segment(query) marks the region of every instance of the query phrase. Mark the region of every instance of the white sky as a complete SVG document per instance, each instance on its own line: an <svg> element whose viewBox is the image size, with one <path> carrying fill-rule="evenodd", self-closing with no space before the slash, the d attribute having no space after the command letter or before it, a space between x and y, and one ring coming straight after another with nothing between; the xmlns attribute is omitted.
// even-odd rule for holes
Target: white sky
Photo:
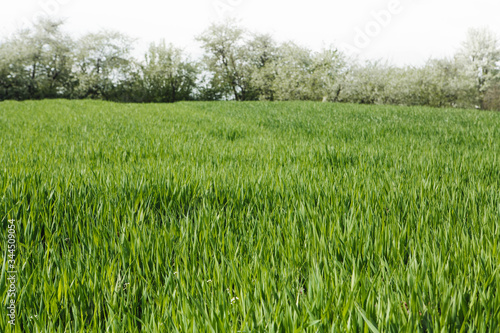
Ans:
<svg viewBox="0 0 500 333"><path fill-rule="evenodd" d="M136 48L136 55L142 54L149 43L163 39L183 48L195 57L202 53L193 37L199 34L212 22L217 22L228 16L239 18L241 25L256 31L270 33L279 41L291 40L317 51L323 46L333 45L367 59L386 59L397 65L421 65L430 57L452 56L460 46L469 27L488 27L500 36L500 1L494 0L312 0L304 1L280 0L89 0L0 0L0 35L4 36L28 24L38 15L49 15L66 19L66 31L78 36L86 32L94 32L104 28L117 30L139 39ZM375 13L379 13L377 22Z"/></svg>

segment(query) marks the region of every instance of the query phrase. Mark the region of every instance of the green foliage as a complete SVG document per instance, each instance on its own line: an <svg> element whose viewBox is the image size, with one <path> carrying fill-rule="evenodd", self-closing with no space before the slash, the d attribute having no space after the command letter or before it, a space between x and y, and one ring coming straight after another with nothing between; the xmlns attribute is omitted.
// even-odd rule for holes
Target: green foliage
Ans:
<svg viewBox="0 0 500 333"><path fill-rule="evenodd" d="M292 42L277 43L271 35L253 33L241 27L233 20L211 25L196 38L205 52L199 61L194 61L180 49L163 41L151 44L142 61L131 56L134 42L130 37L115 31L103 31L87 34L75 41L61 30L62 21L41 20L31 29L19 31L12 37L0 42L0 100L12 99L17 100L50 98L97 99L124 102L175 102L181 100L289 101L298 100L341 102L365 104L421 105L441 107L497 109L497 86L500 81L500 44L496 35L488 29L473 29L469 31L460 51L451 59L431 59L422 67L397 67L381 61L368 61L363 63L347 57L333 46L316 52Z"/></svg>
<svg viewBox="0 0 500 333"><path fill-rule="evenodd" d="M463 65L465 70L469 77L475 81L477 104L483 108L485 94L493 82L500 79L499 75L500 71L500 41L495 33L487 28L483 28L477 29L473 28L468 30L466 38L457 56Z"/></svg>
<svg viewBox="0 0 500 333"><path fill-rule="evenodd" d="M310 87L309 82L310 70L312 63L311 51L306 48L297 45L293 43L284 43L280 49L280 56L278 60L274 62L276 77L275 81L273 83L273 87L275 91L276 100L307 100L310 96Z"/></svg>
<svg viewBox="0 0 500 333"><path fill-rule="evenodd" d="M231 98L238 101L252 99L249 95L251 92L250 82L252 67L249 57L247 55L247 44L246 46L247 32L244 28L238 27L234 21L229 20L222 24L213 24L197 38L205 52L204 58L205 70L211 73L206 84L210 87L219 89L225 98Z"/></svg>
<svg viewBox="0 0 500 333"><path fill-rule="evenodd" d="M490 86L485 93L483 104L483 107L488 110L493 110L500 111L500 82L498 82L491 85Z"/></svg>
<svg viewBox="0 0 500 333"><path fill-rule="evenodd" d="M114 31L103 31L96 33L89 33L80 38L77 44L78 48L75 52L75 66L77 69L76 76L78 80L78 87L76 93L76 97L83 98L94 98L111 99L115 91L115 87L127 81L129 77L132 61L130 54L132 47L132 39L125 35Z"/></svg>
<svg viewBox="0 0 500 333"><path fill-rule="evenodd" d="M340 52L332 49L327 49L314 53L310 50L290 42L277 45L270 35L255 34L251 35L244 29L240 28L232 20L222 24L213 24L201 35L197 38L202 44L205 54L204 60L205 70L210 72L204 85L213 89L218 89L223 97L227 99L242 100L320 100L325 99L336 100L340 91L339 82L344 70L345 62Z"/></svg>
<svg viewBox="0 0 500 333"><path fill-rule="evenodd" d="M422 105L437 107L451 107L472 108L477 105L477 93L474 83L474 79L467 75L463 65L460 61L447 59L435 60L430 59L424 67L396 67L382 61L368 61L363 64L355 63L350 69L344 79L340 81L340 91L338 99L340 101L364 104Z"/></svg>
<svg viewBox="0 0 500 333"><path fill-rule="evenodd" d="M500 113L463 110L299 102L276 103L262 102L177 103L148 105L59 100L52 101L0 103L0 173L1 247L7 243L7 219L17 220L18 332L331 332L439 332L461 331L492 332L500 330L500 228ZM8 333L4 304L0 309L0 331ZM0 279L1 300L5 300L4 280Z"/></svg>
<svg viewBox="0 0 500 333"><path fill-rule="evenodd" d="M171 45L167 46L163 40L160 44L151 44L146 56L144 64L141 68L142 77L141 81L144 95L144 101L149 102L174 102L178 100L188 100L193 99L193 92L195 88L197 71L196 66L185 57L182 50Z"/></svg>
<svg viewBox="0 0 500 333"><path fill-rule="evenodd" d="M55 21L42 19L35 24L33 30L22 30L0 45L0 88L0 100L9 99L33 99L63 97L70 96L73 86L72 66L73 62L71 53L73 45L70 37L61 31L62 21Z"/></svg>

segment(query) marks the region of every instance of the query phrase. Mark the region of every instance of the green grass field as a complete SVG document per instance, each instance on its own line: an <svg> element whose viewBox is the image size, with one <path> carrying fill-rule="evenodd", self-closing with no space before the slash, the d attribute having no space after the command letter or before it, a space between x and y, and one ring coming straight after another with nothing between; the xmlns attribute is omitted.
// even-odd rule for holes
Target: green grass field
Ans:
<svg viewBox="0 0 500 333"><path fill-rule="evenodd" d="M0 168L2 273L0 280L0 332L365 332L499 332L500 326L500 113L465 110L353 105L304 102L275 103L247 102L179 103L168 105L139 105L57 100L51 101L0 103ZM9 218L16 221L16 325L12 329L7 316L8 293L7 252Z"/></svg>

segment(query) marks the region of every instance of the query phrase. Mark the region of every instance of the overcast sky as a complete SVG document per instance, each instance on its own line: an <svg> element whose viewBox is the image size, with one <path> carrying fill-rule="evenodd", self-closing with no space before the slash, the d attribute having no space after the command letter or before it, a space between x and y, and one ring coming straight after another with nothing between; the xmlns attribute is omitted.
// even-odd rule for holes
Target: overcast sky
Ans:
<svg viewBox="0 0 500 333"><path fill-rule="evenodd" d="M31 23L34 17L48 15L66 19L66 30L76 36L102 29L115 29L139 39L136 54L142 53L150 42L162 39L182 47L195 56L200 54L198 43L193 38L211 24L230 16L240 20L241 25L255 31L271 33L278 41L293 40L314 50L332 45L366 59L386 59L397 65L421 65L430 57L452 56L460 46L469 27L488 27L500 36L500 1L496 0L332 0L311 0L305 1L279 0L93 0L0 0L0 35L4 36Z"/></svg>

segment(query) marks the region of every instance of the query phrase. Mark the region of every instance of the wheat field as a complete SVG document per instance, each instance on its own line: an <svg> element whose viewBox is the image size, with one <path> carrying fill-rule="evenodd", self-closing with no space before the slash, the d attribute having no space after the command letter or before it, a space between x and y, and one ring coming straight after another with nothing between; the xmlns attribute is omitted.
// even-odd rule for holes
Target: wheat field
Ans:
<svg viewBox="0 0 500 333"><path fill-rule="evenodd" d="M98 101L49 100L0 103L0 185L2 226L0 244L4 258L0 282L0 332L459 332L494 332L500 330L500 113L465 110L301 102L187 102L171 104L120 104ZM7 254L9 219L15 227L16 294L9 298ZM12 298L16 305L15 326L10 325L6 307Z"/></svg>

